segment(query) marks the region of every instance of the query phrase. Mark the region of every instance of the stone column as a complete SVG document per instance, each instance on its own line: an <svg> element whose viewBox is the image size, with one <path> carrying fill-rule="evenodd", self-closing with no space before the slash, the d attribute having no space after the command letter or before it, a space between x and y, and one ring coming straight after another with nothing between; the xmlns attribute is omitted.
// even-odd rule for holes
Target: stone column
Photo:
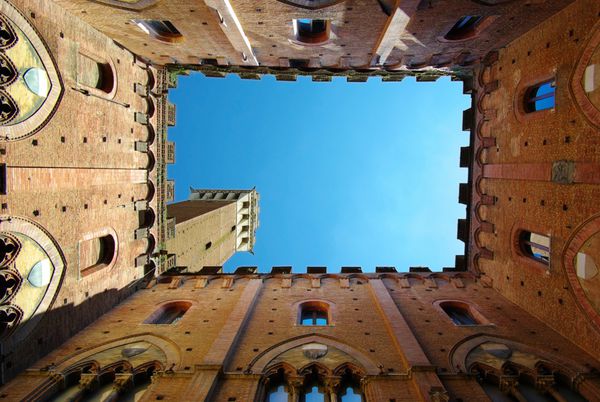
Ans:
<svg viewBox="0 0 600 402"><path fill-rule="evenodd" d="M71 398L70 402L78 402L83 400L86 393L95 387L97 380L97 374L81 374L80 380L78 385L79 391Z"/></svg>
<svg viewBox="0 0 600 402"><path fill-rule="evenodd" d="M105 398L103 402L116 402L120 394L124 393L126 389L132 386L133 380L133 376L130 372L125 374L115 374L115 378L113 382L113 389L111 393Z"/></svg>
<svg viewBox="0 0 600 402"><path fill-rule="evenodd" d="M522 395L518 389L518 381L517 377L511 376L505 376L500 378L499 384L499 388L502 393L508 394L512 396L520 402L527 402L527 399Z"/></svg>
<svg viewBox="0 0 600 402"><path fill-rule="evenodd" d="M288 402L299 402L300 396L303 390L304 386L304 377L291 377L287 379L288 386L290 391L289 390Z"/></svg>
<svg viewBox="0 0 600 402"><path fill-rule="evenodd" d="M340 390L341 378L337 376L333 376L325 378L326 402L329 398L329 402L338 402L338 394Z"/></svg>

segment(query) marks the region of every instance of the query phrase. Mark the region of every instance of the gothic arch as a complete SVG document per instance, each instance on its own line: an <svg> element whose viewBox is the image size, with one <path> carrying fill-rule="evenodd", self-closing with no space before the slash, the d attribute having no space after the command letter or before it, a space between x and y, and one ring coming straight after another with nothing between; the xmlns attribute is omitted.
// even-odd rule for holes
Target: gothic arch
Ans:
<svg viewBox="0 0 600 402"><path fill-rule="evenodd" d="M169 353L176 347L153 335L142 335L111 342L71 356L57 365L52 364L39 370L48 372L46 380L27 395L26 400L44 400L64 391L65 387L72 387L78 382L79 392L87 392L94 387L94 384L113 383L113 390L121 389L137 379L144 378L147 383L151 372L163 372L169 362ZM121 347L121 357L115 360L115 352L110 350ZM176 363L171 363L172 368Z"/></svg>
<svg viewBox="0 0 600 402"><path fill-rule="evenodd" d="M115 339L66 356L61 360L57 361L53 369L56 372L68 372L74 368L92 364L99 370L102 368L99 363L97 357L101 352L118 347L123 347L140 342L146 342L153 345L164 353L165 359L162 363L166 367L178 368L181 362L181 352L179 346L166 338L147 333L141 333L141 334Z"/></svg>
<svg viewBox="0 0 600 402"><path fill-rule="evenodd" d="M589 371L584 365L563 356L558 356L538 347L534 347L516 342L509 339L497 336L484 334L480 333L466 338L455 345L450 352L449 357L449 362L457 371L468 372L468 368L466 365L467 357L471 351L483 344L489 342L505 344L512 349L538 356L540 361L549 362L558 365L570 374L575 375L575 374Z"/></svg>
<svg viewBox="0 0 600 402"><path fill-rule="evenodd" d="M0 138L6 141L14 141L23 139L36 133L48 122L58 106L63 93L63 85L55 61L48 48L37 31L21 13L8 2L0 2L0 29L12 32L17 39L3 45L5 60L15 66L15 72L22 72L22 79L16 80L7 80L0 84L0 101L8 106L4 113L0 113ZM18 57L19 52L18 47L29 47L33 49L34 57L29 58ZM22 91L28 92L35 101L23 103L13 95ZM31 82L27 79L28 75L32 77Z"/></svg>
<svg viewBox="0 0 600 402"><path fill-rule="evenodd" d="M4 341L7 350L22 341L35 327L46 311L53 302L61 284L65 268L64 256L57 243L47 231L37 224L27 219L14 216L0 216L0 236L5 254L0 269L4 283L2 291L4 295L0 312L3 314L3 323L8 326L4 329L5 335L11 335ZM30 260L33 255L37 261L32 265ZM35 304L31 305L31 300L38 300ZM21 255L25 259L20 262ZM6 254L7 250L12 252Z"/></svg>
<svg viewBox="0 0 600 402"><path fill-rule="evenodd" d="M584 280L579 278L577 273L576 260L580 251L582 250L586 243L593 241L600 242L600 213L590 217L583 222L574 230L572 235L567 241L562 253L562 260L565 271L575 298L580 307L592 323L597 331L600 331L600 306L593 302L588 296L586 292ZM594 262L600 265L600 260ZM598 280L598 276L592 279Z"/></svg>
<svg viewBox="0 0 600 402"><path fill-rule="evenodd" d="M318 343L334 347L351 356L361 364L367 375L377 375L380 371L377 364L364 354L349 345L328 337L320 335L309 334L289 339L289 340L276 344L265 350L254 358L249 364L248 369L252 372L259 374L264 374L270 362L279 355L289 350L299 346L311 343Z"/></svg>
<svg viewBox="0 0 600 402"><path fill-rule="evenodd" d="M600 43L600 23L597 23L594 27L581 56L572 74L570 85L570 91L575 101L576 105L589 122L597 128L600 128L600 103L594 102L590 99L587 93L592 91L586 91L586 86L594 83L586 83L586 73L593 57L598 55ZM594 88L594 92L600 90ZM596 74L591 74L592 78ZM593 68L596 66L590 66ZM598 75L600 72L596 72Z"/></svg>

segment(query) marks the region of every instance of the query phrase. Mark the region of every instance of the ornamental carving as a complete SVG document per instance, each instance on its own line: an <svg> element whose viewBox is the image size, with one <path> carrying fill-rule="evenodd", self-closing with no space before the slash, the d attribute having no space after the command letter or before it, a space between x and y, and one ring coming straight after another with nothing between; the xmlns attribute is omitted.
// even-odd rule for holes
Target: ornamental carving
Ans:
<svg viewBox="0 0 600 402"><path fill-rule="evenodd" d="M0 91L0 125L8 123L14 119L19 113L19 109L16 103L9 94L1 90Z"/></svg>
<svg viewBox="0 0 600 402"><path fill-rule="evenodd" d="M561 160L553 163L552 170L552 181L556 183L563 184L570 184L574 182L575 165L574 161Z"/></svg>
<svg viewBox="0 0 600 402"><path fill-rule="evenodd" d="M6 267L12 263L18 254L21 248L21 244L15 236L8 233L0 233L0 267Z"/></svg>
<svg viewBox="0 0 600 402"><path fill-rule="evenodd" d="M63 87L54 61L42 39L29 21L8 2L0 2L0 141L14 141L32 135L48 122L62 95Z"/></svg>
<svg viewBox="0 0 600 402"><path fill-rule="evenodd" d="M18 72L16 66L12 62L4 53L0 52L0 86L7 86L11 84L16 80L18 76Z"/></svg>
<svg viewBox="0 0 600 402"><path fill-rule="evenodd" d="M18 39L15 31L5 18L0 13L0 50L5 50L15 45Z"/></svg>
<svg viewBox="0 0 600 402"><path fill-rule="evenodd" d="M4 304L5 303L11 300L18 290L21 284L22 279L18 272L11 270L5 270L0 270L0 303Z"/></svg>
<svg viewBox="0 0 600 402"><path fill-rule="evenodd" d="M0 307L0 339L7 337L17 327L21 320L23 313L21 309L16 306L12 305L5 305Z"/></svg>

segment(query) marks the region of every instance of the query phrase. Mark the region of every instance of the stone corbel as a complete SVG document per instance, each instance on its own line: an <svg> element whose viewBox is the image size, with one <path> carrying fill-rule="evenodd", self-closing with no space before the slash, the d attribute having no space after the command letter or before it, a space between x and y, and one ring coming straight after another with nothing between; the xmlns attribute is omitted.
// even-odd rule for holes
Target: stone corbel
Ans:
<svg viewBox="0 0 600 402"><path fill-rule="evenodd" d="M429 391L429 397L431 401L432 402L448 402L449 400L449 396L447 392L443 387L437 386L432 386Z"/></svg>
<svg viewBox="0 0 600 402"><path fill-rule="evenodd" d="M93 373L83 373L80 378L78 386L81 390L89 390L95 387L98 378L97 374Z"/></svg>

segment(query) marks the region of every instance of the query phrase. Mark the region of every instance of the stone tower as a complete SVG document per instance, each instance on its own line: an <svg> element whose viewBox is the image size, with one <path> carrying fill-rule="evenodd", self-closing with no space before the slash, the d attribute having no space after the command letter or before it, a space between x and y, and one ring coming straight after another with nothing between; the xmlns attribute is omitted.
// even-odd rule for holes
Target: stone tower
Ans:
<svg viewBox="0 0 600 402"><path fill-rule="evenodd" d="M169 256L167 267L172 268L184 269L188 272L195 272L206 266L221 266L237 251L253 251L255 240L255 233L259 223L258 218L258 206L259 196L256 190L223 190L191 189L189 200L167 205L168 221L167 239L166 248Z"/></svg>

